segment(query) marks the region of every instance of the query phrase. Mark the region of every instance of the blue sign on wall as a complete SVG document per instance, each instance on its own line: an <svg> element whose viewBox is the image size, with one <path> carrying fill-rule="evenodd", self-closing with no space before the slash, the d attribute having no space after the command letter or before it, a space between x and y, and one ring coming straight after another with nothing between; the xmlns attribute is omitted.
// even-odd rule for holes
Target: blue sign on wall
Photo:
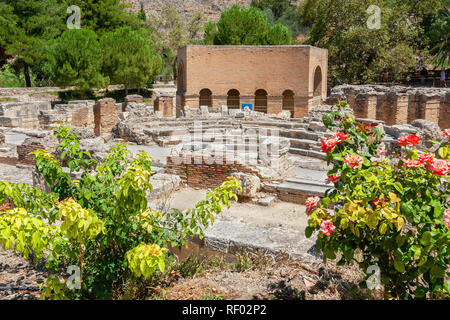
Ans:
<svg viewBox="0 0 450 320"><path fill-rule="evenodd" d="M242 104L241 106L241 110L244 111L253 111L253 105L251 104Z"/></svg>

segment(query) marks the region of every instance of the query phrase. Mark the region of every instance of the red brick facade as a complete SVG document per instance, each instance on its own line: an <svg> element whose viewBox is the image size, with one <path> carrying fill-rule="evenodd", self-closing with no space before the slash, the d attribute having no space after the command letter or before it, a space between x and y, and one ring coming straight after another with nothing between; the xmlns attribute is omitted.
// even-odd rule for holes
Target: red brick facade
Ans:
<svg viewBox="0 0 450 320"><path fill-rule="evenodd" d="M326 98L327 88L328 54L327 50L309 46L188 46L180 49L178 53L177 106L177 113L186 106L196 108L205 105L212 107L220 107L224 105L236 108L244 104L253 104L254 110L268 113L277 114L285 110L291 111L291 115L296 118L304 117L311 106L319 105Z"/></svg>

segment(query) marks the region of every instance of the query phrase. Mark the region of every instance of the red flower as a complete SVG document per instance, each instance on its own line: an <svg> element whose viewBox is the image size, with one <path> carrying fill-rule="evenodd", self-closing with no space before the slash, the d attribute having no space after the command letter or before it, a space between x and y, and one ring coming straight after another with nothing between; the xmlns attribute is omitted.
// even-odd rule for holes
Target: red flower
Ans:
<svg viewBox="0 0 450 320"><path fill-rule="evenodd" d="M363 163L363 158L360 156L356 154L347 154L344 158L344 162L346 163L353 168L357 167L362 161Z"/></svg>
<svg viewBox="0 0 450 320"><path fill-rule="evenodd" d="M377 198L372 202L372 206L373 206L375 210L379 208L383 208L386 203L387 203L388 199L386 198L381 199Z"/></svg>
<svg viewBox="0 0 450 320"><path fill-rule="evenodd" d="M328 138L322 141L321 145L322 149L323 152L327 153L333 150L335 147L339 142L335 137L331 137L333 138Z"/></svg>
<svg viewBox="0 0 450 320"><path fill-rule="evenodd" d="M423 153L425 154L420 154L418 158L418 161L423 164L425 163L432 162L434 159L434 155L430 153Z"/></svg>
<svg viewBox="0 0 450 320"><path fill-rule="evenodd" d="M306 200L306 204L307 208L306 213L308 214L316 208L320 200L320 197L316 196L314 197L310 197Z"/></svg>
<svg viewBox="0 0 450 320"><path fill-rule="evenodd" d="M400 137L397 142L398 145L403 146L414 146L419 144L420 143L420 139L418 136L414 135L411 134L411 135Z"/></svg>
<svg viewBox="0 0 450 320"><path fill-rule="evenodd" d="M403 167L404 166L405 167L420 167L421 165L423 163L417 160L406 160L405 159Z"/></svg>
<svg viewBox="0 0 450 320"><path fill-rule="evenodd" d="M448 160L440 159L435 159L431 162L427 163L427 166L426 164L427 169L431 171L434 175L441 176L447 175L448 171L449 171L450 163Z"/></svg>
<svg viewBox="0 0 450 320"><path fill-rule="evenodd" d="M445 129L444 131L444 135L447 137L450 137L450 129Z"/></svg>
<svg viewBox="0 0 450 320"><path fill-rule="evenodd" d="M332 183L334 183L340 180L340 177L336 175L329 175L326 181L327 184Z"/></svg>
<svg viewBox="0 0 450 320"><path fill-rule="evenodd" d="M320 232L327 236L330 236L331 232L335 230L335 226L333 225L332 221L328 220L324 220L321 224Z"/></svg>
<svg viewBox="0 0 450 320"><path fill-rule="evenodd" d="M339 143L343 141L348 139L350 137L344 132L340 132L336 134L332 137L338 141L338 143Z"/></svg>

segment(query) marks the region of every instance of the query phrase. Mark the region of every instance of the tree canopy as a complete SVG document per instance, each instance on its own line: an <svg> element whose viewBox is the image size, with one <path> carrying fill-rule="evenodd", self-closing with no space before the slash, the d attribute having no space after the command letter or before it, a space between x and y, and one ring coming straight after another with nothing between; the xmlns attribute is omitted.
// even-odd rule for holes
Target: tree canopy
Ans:
<svg viewBox="0 0 450 320"><path fill-rule="evenodd" d="M222 12L220 19L217 23L213 22L209 22L205 28L205 38L204 40L206 44L223 45L287 45L291 43L292 39L292 35L288 28L280 24L271 25L266 15L259 9L255 7L246 8L238 5L235 5Z"/></svg>
<svg viewBox="0 0 450 320"><path fill-rule="evenodd" d="M64 32L55 42L50 51L50 59L51 79L59 86L77 86L81 91L85 91L91 88L100 88L108 85L108 78L103 76L102 72L103 56L102 48L94 31L81 29L72 29Z"/></svg>
<svg viewBox="0 0 450 320"><path fill-rule="evenodd" d="M160 71L162 64L162 59L155 51L150 39L144 30L133 30L129 27L123 27L107 33L101 39L101 43L103 47L103 66L104 74L108 75L113 84L125 84L126 91L130 88L138 88L143 86L157 75Z"/></svg>
<svg viewBox="0 0 450 320"><path fill-rule="evenodd" d="M62 18L65 7L61 2L56 0L41 1L35 0L18 1L14 0L5 0L0 3L0 45L4 46L8 55L16 56L16 62L24 71L27 87L31 86L29 67L40 63L46 59L44 47L45 48L47 42L60 34L64 28L64 24Z"/></svg>

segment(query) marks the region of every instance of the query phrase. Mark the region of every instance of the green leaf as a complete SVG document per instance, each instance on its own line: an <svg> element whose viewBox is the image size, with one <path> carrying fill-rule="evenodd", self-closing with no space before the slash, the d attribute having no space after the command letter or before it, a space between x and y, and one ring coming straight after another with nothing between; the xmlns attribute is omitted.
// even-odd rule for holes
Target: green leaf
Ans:
<svg viewBox="0 0 450 320"><path fill-rule="evenodd" d="M405 271L405 266L402 260L399 258L400 259L395 259L394 262L394 268L399 272L404 273Z"/></svg>
<svg viewBox="0 0 450 320"><path fill-rule="evenodd" d="M440 266L436 264L434 264L430 271L433 276L437 278L444 278L445 274L445 268L443 268Z"/></svg>
<svg viewBox="0 0 450 320"><path fill-rule="evenodd" d="M431 233L428 231L426 231L422 236L420 242L422 245L426 246L430 245L431 241Z"/></svg>
<svg viewBox="0 0 450 320"><path fill-rule="evenodd" d="M394 182L394 186L396 190L402 194L403 194L404 189L403 188L402 184L400 182L396 182L395 184Z"/></svg>
<svg viewBox="0 0 450 320"><path fill-rule="evenodd" d="M311 237L314 230L312 227L308 226L307 226L305 230L305 235L308 239L309 238Z"/></svg>

